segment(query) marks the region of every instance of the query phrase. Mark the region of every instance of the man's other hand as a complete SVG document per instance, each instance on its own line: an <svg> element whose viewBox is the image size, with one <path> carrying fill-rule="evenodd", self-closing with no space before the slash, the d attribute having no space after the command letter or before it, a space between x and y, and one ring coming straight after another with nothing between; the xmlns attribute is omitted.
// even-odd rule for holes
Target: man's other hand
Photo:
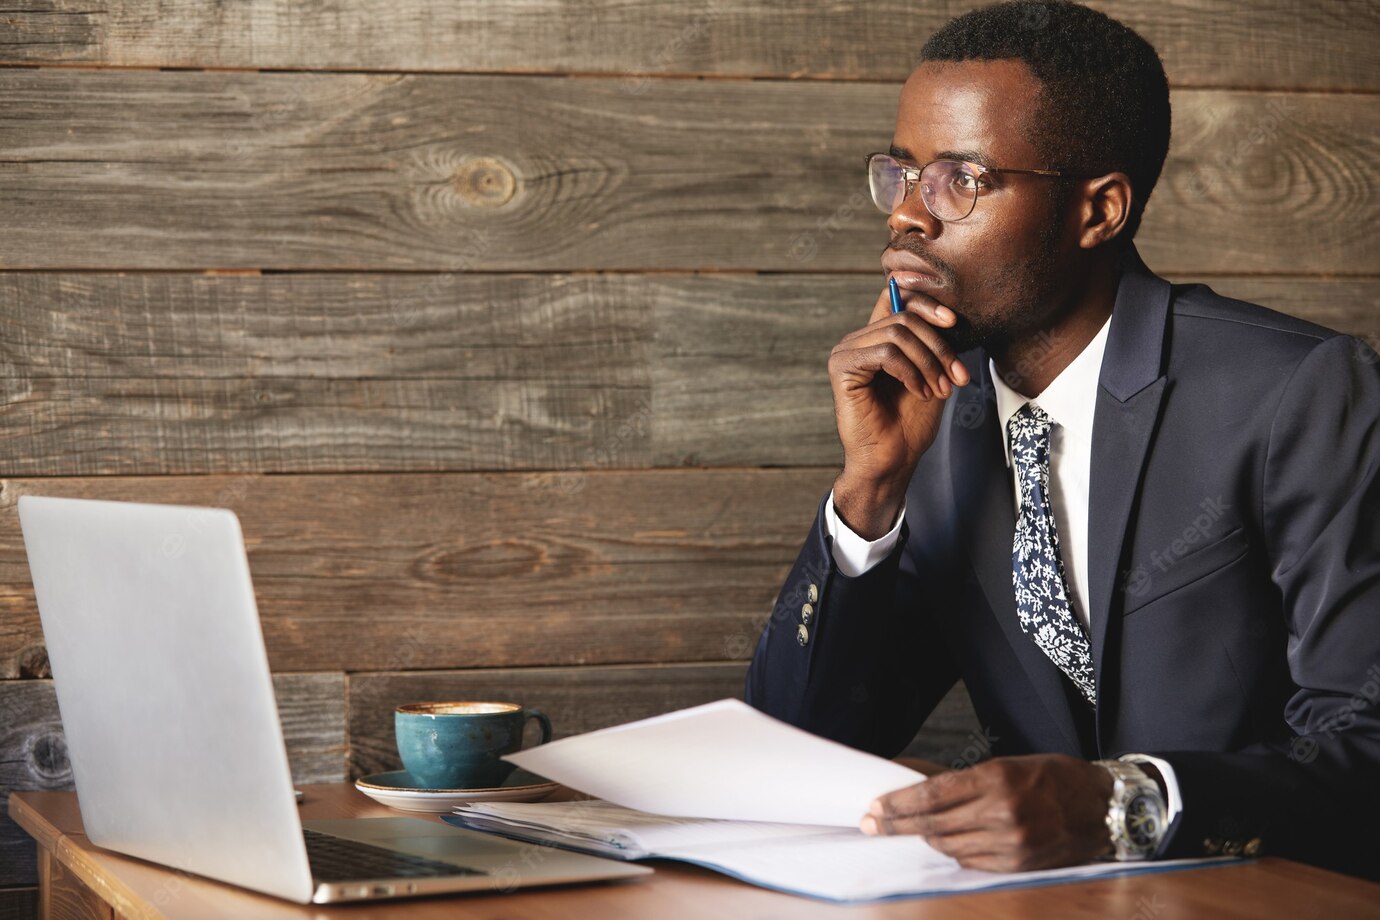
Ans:
<svg viewBox="0 0 1380 920"><path fill-rule="evenodd" d="M1082 864L1112 852L1105 819L1114 781L1106 770L1090 762L1063 755L1044 754L995 758L967 769L943 773L876 799L859 826L867 834L919 834L937 850L956 859L965 868L1012 872Z"/></svg>

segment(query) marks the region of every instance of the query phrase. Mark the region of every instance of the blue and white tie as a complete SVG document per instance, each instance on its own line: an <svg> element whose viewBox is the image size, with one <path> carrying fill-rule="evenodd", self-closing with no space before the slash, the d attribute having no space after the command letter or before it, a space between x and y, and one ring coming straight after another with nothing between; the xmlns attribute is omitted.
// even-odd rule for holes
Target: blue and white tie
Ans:
<svg viewBox="0 0 1380 920"><path fill-rule="evenodd" d="M1058 535L1049 499L1050 432L1054 421L1038 406L1027 402L1008 422L1008 437L1019 480L1021 505L1016 524L1013 551L1013 584L1020 625L1042 651L1065 673L1090 703L1095 703L1096 694L1090 644L1082 626L1071 609Z"/></svg>

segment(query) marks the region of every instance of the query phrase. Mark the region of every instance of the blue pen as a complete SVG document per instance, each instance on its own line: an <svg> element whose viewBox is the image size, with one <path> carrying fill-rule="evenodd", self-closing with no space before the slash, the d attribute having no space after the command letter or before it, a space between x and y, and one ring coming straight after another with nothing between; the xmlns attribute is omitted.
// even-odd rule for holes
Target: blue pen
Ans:
<svg viewBox="0 0 1380 920"><path fill-rule="evenodd" d="M894 277L889 279L889 288L891 308L891 314L898 314L904 310L904 306L901 300L898 286Z"/></svg>

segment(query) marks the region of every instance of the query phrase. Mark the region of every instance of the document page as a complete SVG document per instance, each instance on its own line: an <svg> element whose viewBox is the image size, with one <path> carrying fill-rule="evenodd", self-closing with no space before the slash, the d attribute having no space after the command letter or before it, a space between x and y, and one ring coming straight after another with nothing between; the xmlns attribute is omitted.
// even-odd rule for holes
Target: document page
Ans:
<svg viewBox="0 0 1380 920"><path fill-rule="evenodd" d="M1008 874L965 869L915 835L870 837L853 828L667 817L635 811L600 800L550 803L473 803L457 806L456 813L442 819L457 826L513 834L526 839L545 840L624 859L667 858L696 863L763 887L839 902L855 902L1077 880L1095 876L1156 871L1218 861L1223 858L1130 864L1101 862L1076 867Z"/></svg>
<svg viewBox="0 0 1380 920"><path fill-rule="evenodd" d="M640 811L676 816L821 825L856 828L872 800L884 793L922 781L925 776L900 764L819 737L774 719L738 700L727 699L660 716L562 739L506 756L505 760L582 792Z"/></svg>
<svg viewBox="0 0 1380 920"><path fill-rule="evenodd" d="M599 800L548 803L476 802L456 806L455 815L466 827L488 830L536 831L578 845L586 841L620 850L625 858L638 858L696 847L710 847L771 842L806 836L852 834L850 829L828 826L672 817L649 814Z"/></svg>
<svg viewBox="0 0 1380 920"><path fill-rule="evenodd" d="M835 901L852 902L1054 883L1110 875L1152 872L1222 861L1222 859L1130 863L1100 862L1073 867L1015 873L1001 873L962 868L955 860L936 851L917 835L870 837L859 832L840 831L836 834L788 838L765 844L703 845L672 848L661 855L704 865L761 886Z"/></svg>

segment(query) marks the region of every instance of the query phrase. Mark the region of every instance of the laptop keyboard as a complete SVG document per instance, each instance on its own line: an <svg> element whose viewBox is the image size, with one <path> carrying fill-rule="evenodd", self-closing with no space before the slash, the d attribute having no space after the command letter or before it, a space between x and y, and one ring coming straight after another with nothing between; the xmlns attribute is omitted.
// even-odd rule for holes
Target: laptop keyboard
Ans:
<svg viewBox="0 0 1380 920"><path fill-rule="evenodd" d="M314 878L320 882L340 882L375 879L486 875L486 872L334 836L304 828L310 867Z"/></svg>

